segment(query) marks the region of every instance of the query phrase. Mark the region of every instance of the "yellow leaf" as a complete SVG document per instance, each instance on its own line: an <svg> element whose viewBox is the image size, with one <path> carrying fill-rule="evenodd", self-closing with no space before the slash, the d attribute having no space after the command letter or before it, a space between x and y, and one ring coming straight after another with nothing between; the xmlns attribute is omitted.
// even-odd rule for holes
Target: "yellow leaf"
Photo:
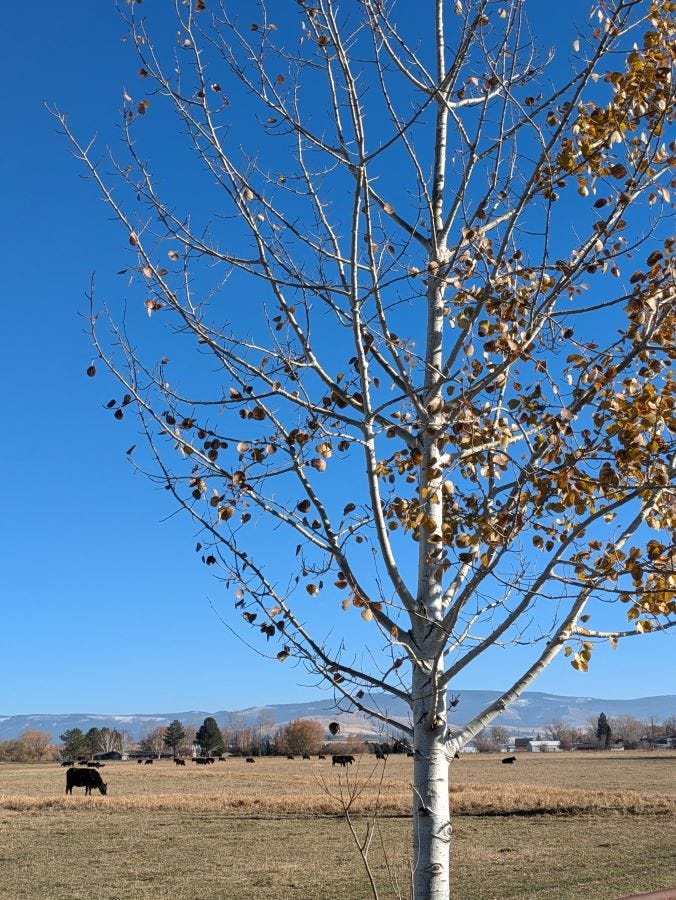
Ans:
<svg viewBox="0 0 676 900"><path fill-rule="evenodd" d="M369 621L373 618L373 614L371 610L367 608L362 611L361 616L365 621Z"/></svg>

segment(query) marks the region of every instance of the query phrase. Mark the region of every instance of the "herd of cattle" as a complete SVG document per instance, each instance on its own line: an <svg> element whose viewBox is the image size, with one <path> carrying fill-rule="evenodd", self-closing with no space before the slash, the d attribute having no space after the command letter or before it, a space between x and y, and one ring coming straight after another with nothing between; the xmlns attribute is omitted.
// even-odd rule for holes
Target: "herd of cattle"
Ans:
<svg viewBox="0 0 676 900"><path fill-rule="evenodd" d="M103 782L99 769L106 765L98 761L87 761L83 758L78 761L79 767L71 760L62 761L61 766L69 767L66 773L66 794L72 794L73 787L85 787L85 796L90 795L93 789L98 789L102 795L107 795L107 783ZM355 763L355 756L347 754L335 754L331 757L333 766L338 765L344 768ZM198 765L215 764L216 758L210 757L192 757L192 761ZM507 764L512 764L516 762L516 755L502 758L500 763ZM150 765L155 761L151 758L139 758L136 763ZM173 759L177 766L185 766L185 759L177 757ZM245 757L245 763L255 763L255 757ZM386 755L379 752L375 754L377 759L385 759ZM318 753L318 759L325 760L327 756ZM294 754L288 754L287 759L291 760L295 759ZM302 754L303 759L310 759L310 754ZM219 761L225 762L225 757L218 757ZM460 755L455 754L455 759ZM409 752L408 756L414 755Z"/></svg>
<svg viewBox="0 0 676 900"><path fill-rule="evenodd" d="M82 758L77 761L79 766L75 764L73 760L66 760L61 763L61 767L68 767L66 774L66 794L72 795L73 787L85 787L85 796L91 795L92 789L98 789L102 795L107 795L107 783L104 782L98 770L106 765L98 761L88 761ZM332 765L340 765L344 767L355 762L355 757L351 755L332 755ZM214 764L216 760L212 757L193 757L192 761L199 765ZM155 761L151 758L139 758L136 763L150 765ZM173 760L177 766L185 766L185 760L176 756ZM255 763L255 757L246 757L246 763ZM319 753L318 757L321 761L326 759L325 755ZM312 757L308 754L303 754L303 758L308 760ZM286 758L292 760L296 757L289 753ZM220 761L225 762L225 757L218 757Z"/></svg>

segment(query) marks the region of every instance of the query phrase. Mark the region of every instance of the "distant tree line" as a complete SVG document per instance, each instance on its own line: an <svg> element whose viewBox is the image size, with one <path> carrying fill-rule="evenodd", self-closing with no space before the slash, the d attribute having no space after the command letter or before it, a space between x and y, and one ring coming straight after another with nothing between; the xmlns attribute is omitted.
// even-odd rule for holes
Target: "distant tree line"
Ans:
<svg viewBox="0 0 676 900"><path fill-rule="evenodd" d="M159 726L149 730L137 742L128 731L106 728L92 728L85 732L78 728L68 729L59 736L60 744L53 742L51 733L31 728L16 738L0 742L0 762L42 762L66 759L91 758L96 754L116 751L121 753L138 752L152 756L168 753L174 756L191 756L194 752L208 756L228 754L255 756L284 754L351 753L371 752L402 753L410 749L405 741L392 739L366 742L359 736L350 735L329 741L322 724L314 719L297 719L281 727L276 726L270 715L264 712L255 724L246 724L241 714L234 713L220 726L213 717L207 717L200 727L175 720L168 726ZM620 743L627 749L653 744L666 737L676 737L676 714L659 723L642 721L630 715L608 717L602 712L596 717L591 717L583 727L569 725L561 718L552 719L541 731L531 735L537 739L558 740L563 751L580 747L604 749ZM508 728L494 725L479 734L474 742L479 752L495 752L507 744L512 734Z"/></svg>
<svg viewBox="0 0 676 900"><path fill-rule="evenodd" d="M597 716L590 717L584 726L574 726L560 718L555 718L545 725L542 731L533 733L534 739L558 740L562 750L568 750L578 747L605 749L620 743L627 749L634 749L640 745L654 743L664 737L676 737L676 715L669 716L663 723L647 722L630 715L622 715L611 718L602 712ZM514 732L503 726L491 726L479 734L473 742L479 752L495 752L508 743Z"/></svg>

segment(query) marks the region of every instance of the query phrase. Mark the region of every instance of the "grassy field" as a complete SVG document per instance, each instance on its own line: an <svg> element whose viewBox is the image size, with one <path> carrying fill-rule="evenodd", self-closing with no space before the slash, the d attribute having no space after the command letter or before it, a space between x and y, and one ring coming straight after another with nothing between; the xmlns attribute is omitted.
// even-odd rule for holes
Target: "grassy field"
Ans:
<svg viewBox="0 0 676 900"><path fill-rule="evenodd" d="M101 898L237 898L241 900L364 900L371 896L363 867L341 811L349 803L362 836L375 806L380 814L370 853L382 900L408 896L411 759L391 756L385 765L365 756L350 770L333 769L330 762L262 759L251 765L237 758L207 767L177 767L166 761L143 767L132 762L109 763L100 772L110 787L107 795L65 797L65 770L54 764L36 765L0 764L0 898L94 899ZM451 765L451 800L454 816L452 855L454 897L470 900L487 898L608 898L676 886L674 847L676 843L676 753L616 753L612 754L522 754L515 766L502 766L497 756L464 757Z"/></svg>

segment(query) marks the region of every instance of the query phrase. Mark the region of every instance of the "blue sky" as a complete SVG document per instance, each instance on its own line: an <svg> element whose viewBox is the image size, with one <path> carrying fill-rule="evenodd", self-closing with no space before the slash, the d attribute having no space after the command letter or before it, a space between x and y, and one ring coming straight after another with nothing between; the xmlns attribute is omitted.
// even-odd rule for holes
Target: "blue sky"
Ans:
<svg viewBox="0 0 676 900"><path fill-rule="evenodd" d="M132 473L124 452L136 439L134 424L117 425L102 406L113 393L103 379L87 379L84 374L92 355L84 318L87 285L94 269L101 296L125 291L117 272L125 263L125 240L75 161L42 101L53 103L69 113L73 128L84 138L98 131L103 141L114 143L123 87L133 83L138 65L122 37L125 30L111 1L71 0L67 5L38 0L28 7L11 3L5 11L2 88L5 114L3 149L3 248L2 415L3 536L0 545L0 580L3 611L0 644L0 714L79 711L129 713L197 708L211 710L316 699L319 689L303 671L255 655L222 624L213 608L223 610L222 589L194 555L194 528L188 520L175 514L167 494ZM668 663L672 638L660 636L622 641L618 650L597 649L588 674L576 674L562 656L532 687L546 692L614 698L673 692ZM584 20L588 4L576 1L565 5L566 13L544 15L545 3L531 2L532 19L545 47L558 42L567 49L574 36L572 19ZM477 669L456 688L506 688L512 667L506 659ZM271 548L270 567L285 566Z"/></svg>

